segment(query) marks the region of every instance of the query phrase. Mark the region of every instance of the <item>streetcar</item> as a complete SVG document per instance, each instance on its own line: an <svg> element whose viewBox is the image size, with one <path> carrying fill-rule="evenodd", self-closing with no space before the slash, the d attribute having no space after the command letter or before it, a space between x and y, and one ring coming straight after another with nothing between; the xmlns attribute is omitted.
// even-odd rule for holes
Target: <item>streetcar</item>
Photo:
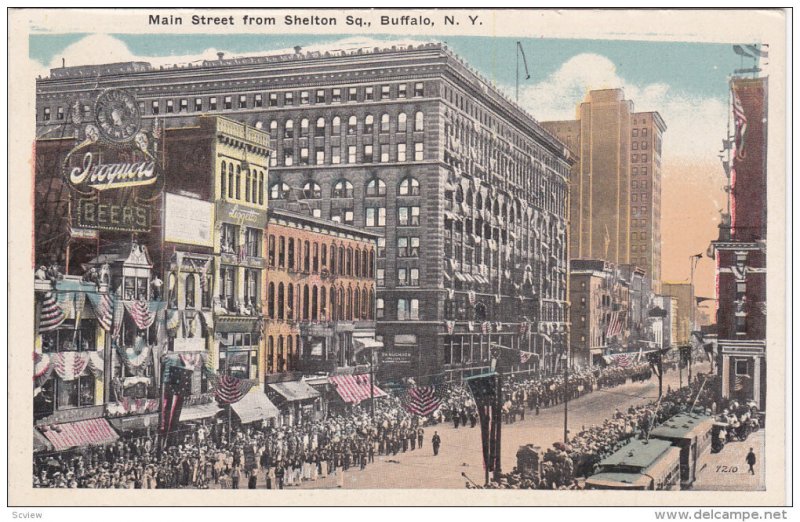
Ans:
<svg viewBox="0 0 800 522"><path fill-rule="evenodd" d="M680 449L668 441L654 439L646 440L634 439L625 446L599 463L598 472L586 479L585 489L612 490L680 490Z"/></svg>
<svg viewBox="0 0 800 522"><path fill-rule="evenodd" d="M687 489L693 484L696 478L697 462L706 450L712 445L714 420L712 417L693 413L681 413L674 416L650 432L651 438L667 441L680 449L681 477L681 489Z"/></svg>

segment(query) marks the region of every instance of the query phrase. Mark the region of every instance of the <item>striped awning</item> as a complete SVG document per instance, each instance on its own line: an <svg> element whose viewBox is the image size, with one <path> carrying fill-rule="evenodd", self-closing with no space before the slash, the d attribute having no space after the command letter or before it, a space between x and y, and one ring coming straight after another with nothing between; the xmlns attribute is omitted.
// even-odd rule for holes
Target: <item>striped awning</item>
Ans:
<svg viewBox="0 0 800 522"><path fill-rule="evenodd" d="M216 402L209 402L209 403L190 406L182 408L179 420L180 422L195 421L207 418L214 417L221 409Z"/></svg>
<svg viewBox="0 0 800 522"><path fill-rule="evenodd" d="M375 398L387 396L385 392L376 386L372 388L370 375L366 374L350 375L329 376L330 381L334 386L338 394L345 403L357 404L372 397L373 390Z"/></svg>
<svg viewBox="0 0 800 522"><path fill-rule="evenodd" d="M263 391L259 390L255 390L247 394L239 401L232 404L232 408L243 424L246 424L271 418L277 418L280 414L278 409L267 397Z"/></svg>
<svg viewBox="0 0 800 522"><path fill-rule="evenodd" d="M119 436L104 418L91 419L54 425L40 426L40 430L53 446L54 450L61 451L74 447L94 445L100 445L112 443L118 440Z"/></svg>

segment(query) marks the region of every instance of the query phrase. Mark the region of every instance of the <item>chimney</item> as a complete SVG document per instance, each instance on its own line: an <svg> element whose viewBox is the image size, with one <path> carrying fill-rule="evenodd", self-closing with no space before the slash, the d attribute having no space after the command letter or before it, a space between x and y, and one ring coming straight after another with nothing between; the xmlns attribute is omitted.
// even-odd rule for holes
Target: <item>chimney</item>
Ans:
<svg viewBox="0 0 800 522"><path fill-rule="evenodd" d="M65 68L65 59L66 58L62 57L62 68Z"/></svg>
<svg viewBox="0 0 800 522"><path fill-rule="evenodd" d="M296 54L300 54L302 47L298 45L294 47L294 50Z"/></svg>
<svg viewBox="0 0 800 522"><path fill-rule="evenodd" d="M217 52L218 60L221 61L223 60L224 56L224 52Z"/></svg>

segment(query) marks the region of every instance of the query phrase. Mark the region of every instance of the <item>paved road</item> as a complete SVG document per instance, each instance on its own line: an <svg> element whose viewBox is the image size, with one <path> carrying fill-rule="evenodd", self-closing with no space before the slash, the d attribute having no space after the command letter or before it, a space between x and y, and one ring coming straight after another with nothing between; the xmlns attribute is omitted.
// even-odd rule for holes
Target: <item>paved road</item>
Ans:
<svg viewBox="0 0 800 522"><path fill-rule="evenodd" d="M363 471L353 468L345 474L344 488L353 489L408 488L463 488L465 484L462 472L479 484L484 483L479 427L454 429L452 424L426 428L424 448L388 457L379 457ZM611 415L615 408L622 409L656 399L658 394L658 383L655 377L648 381L594 392L569 403L568 424L570 431L575 432L594 423L601 423ZM563 438L564 409L561 405L541 411L539 416L526 415L526 420L502 427L502 465L504 470L511 470L516 464L516 452L520 445L531 443L546 447ZM336 478L329 477L318 481L303 484L300 488L337 488ZM430 440L435 429L443 440L440 455L433 457ZM670 386L674 388L678 385L678 372L666 372L663 390ZM709 372L708 363L695 365L695 371Z"/></svg>

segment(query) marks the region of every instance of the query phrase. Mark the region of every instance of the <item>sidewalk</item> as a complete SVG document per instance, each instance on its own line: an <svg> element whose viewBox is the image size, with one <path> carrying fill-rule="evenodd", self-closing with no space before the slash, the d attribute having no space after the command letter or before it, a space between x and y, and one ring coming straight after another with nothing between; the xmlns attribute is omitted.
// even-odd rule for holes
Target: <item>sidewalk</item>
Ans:
<svg viewBox="0 0 800 522"><path fill-rule="evenodd" d="M698 467L697 478L692 489L697 490L759 491L765 490L765 450L764 446L765 436L765 431L762 429L750 435L746 441L727 443L721 452L714 454L710 453L710 448L698 461ZM745 458L751 446L756 456L755 475L749 474Z"/></svg>

